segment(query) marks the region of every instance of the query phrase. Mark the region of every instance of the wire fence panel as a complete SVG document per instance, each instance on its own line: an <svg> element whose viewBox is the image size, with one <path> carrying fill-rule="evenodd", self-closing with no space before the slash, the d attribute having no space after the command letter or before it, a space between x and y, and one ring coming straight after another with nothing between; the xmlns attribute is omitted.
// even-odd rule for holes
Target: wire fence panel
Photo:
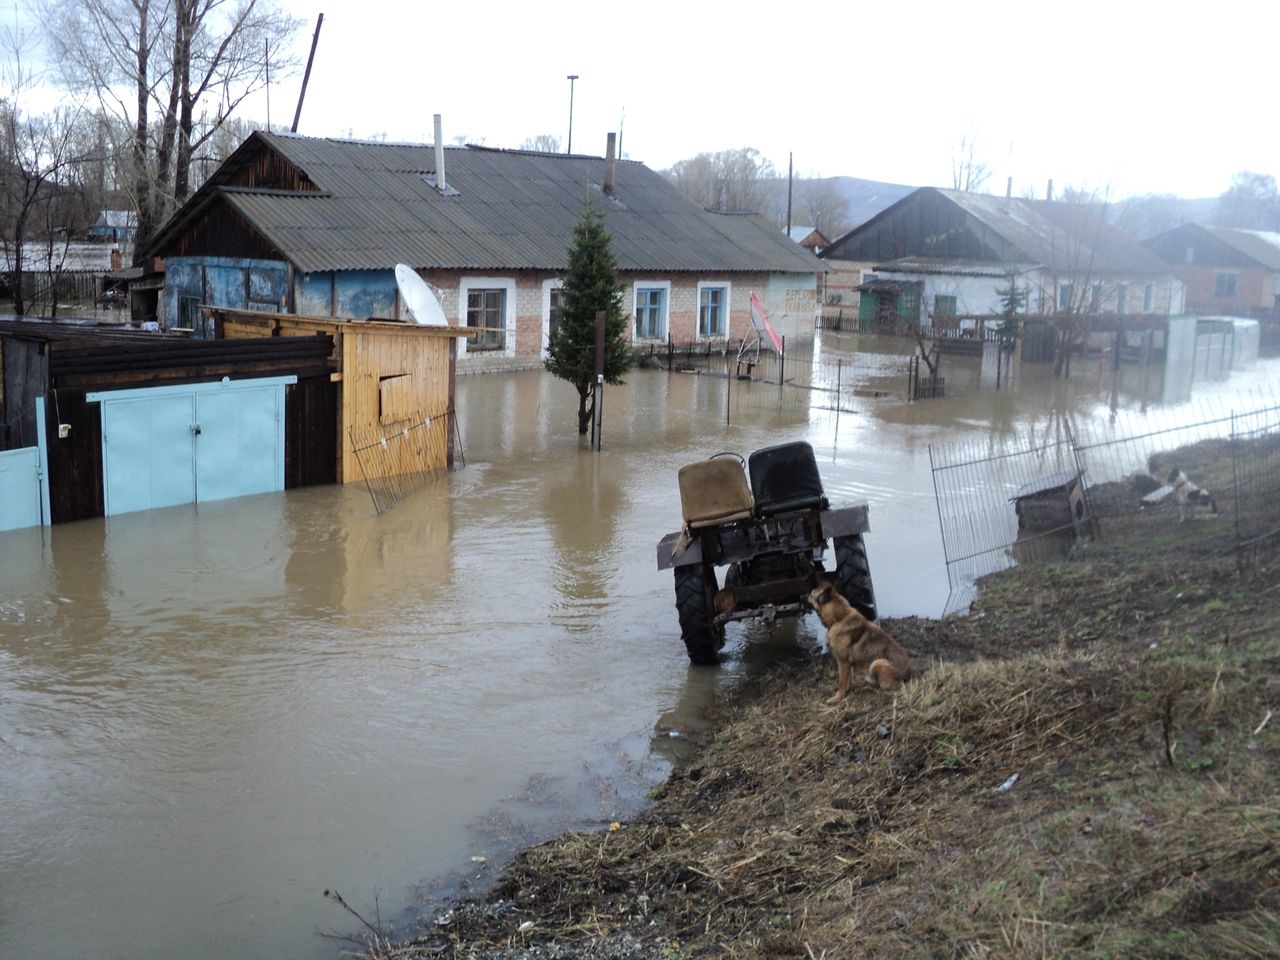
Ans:
<svg viewBox="0 0 1280 960"><path fill-rule="evenodd" d="M421 414L388 430L375 430L362 433L351 430L352 448L377 513L383 513L415 491L424 487L438 471L421 469L422 464L465 464L458 438L459 434L454 411L448 410L431 415Z"/></svg>
<svg viewBox="0 0 1280 960"><path fill-rule="evenodd" d="M1169 537L1170 549L1235 554L1241 569L1256 566L1280 553L1280 405L1271 397L1255 396L1256 406L1244 412L1228 409L1223 401L1201 402L1189 417L1186 409L1115 414L1106 422L1088 420L1078 425L1066 416L1049 421L1021 448L992 449L1003 441L930 446L930 457L953 610L968 606L976 579L1022 561L1065 556L1079 543L1112 536Z"/></svg>

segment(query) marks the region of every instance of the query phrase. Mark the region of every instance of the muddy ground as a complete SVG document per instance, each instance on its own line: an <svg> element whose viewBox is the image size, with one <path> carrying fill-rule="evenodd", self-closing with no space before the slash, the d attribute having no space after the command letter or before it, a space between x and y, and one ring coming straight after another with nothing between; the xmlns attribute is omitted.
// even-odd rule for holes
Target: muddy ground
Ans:
<svg viewBox="0 0 1280 960"><path fill-rule="evenodd" d="M969 614L944 620L900 619L884 623L912 653L922 675L894 696L867 690L833 707L834 670L826 658L798 649L747 695L718 707L714 725L640 818L592 832L567 834L517 855L486 900L457 904L412 943L370 942L366 955L381 958L505 958L848 957L1280 957L1280 716L1280 556L1257 550L1241 568L1223 514L1180 523L1171 509L1112 521L1070 559L1018 567L985 579Z"/></svg>

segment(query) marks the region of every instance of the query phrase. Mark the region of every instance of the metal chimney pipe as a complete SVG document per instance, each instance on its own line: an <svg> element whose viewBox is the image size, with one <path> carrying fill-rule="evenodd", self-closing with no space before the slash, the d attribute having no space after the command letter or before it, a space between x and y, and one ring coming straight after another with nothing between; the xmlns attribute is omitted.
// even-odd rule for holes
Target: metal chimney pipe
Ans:
<svg viewBox="0 0 1280 960"><path fill-rule="evenodd" d="M603 186L604 195L610 196L614 195L616 172L616 133L610 132L607 136L607 145Z"/></svg>
<svg viewBox="0 0 1280 960"><path fill-rule="evenodd" d="M436 172L436 188L441 194L445 193L447 184L446 182L444 149L442 131L442 119L440 114L434 114L434 141Z"/></svg>

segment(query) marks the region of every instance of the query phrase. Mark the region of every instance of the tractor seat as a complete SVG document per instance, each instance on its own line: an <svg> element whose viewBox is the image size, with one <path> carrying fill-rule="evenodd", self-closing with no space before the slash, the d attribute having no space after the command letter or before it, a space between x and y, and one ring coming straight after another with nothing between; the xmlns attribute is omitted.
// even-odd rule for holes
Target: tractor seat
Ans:
<svg viewBox="0 0 1280 960"><path fill-rule="evenodd" d="M759 514L764 517L797 510L824 509L828 506L812 447L805 441L796 441L760 449L751 454L749 461L751 484Z"/></svg>
<svg viewBox="0 0 1280 960"><path fill-rule="evenodd" d="M696 462L680 468L678 476L683 518L688 528L694 529L753 518L755 504L744 470L738 462L726 457Z"/></svg>

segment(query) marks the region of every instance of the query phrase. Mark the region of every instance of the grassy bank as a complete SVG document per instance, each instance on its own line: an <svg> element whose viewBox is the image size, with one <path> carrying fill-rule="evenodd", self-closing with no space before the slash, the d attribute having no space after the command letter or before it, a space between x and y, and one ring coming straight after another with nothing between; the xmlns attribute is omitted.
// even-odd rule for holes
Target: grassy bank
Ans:
<svg viewBox="0 0 1280 960"><path fill-rule="evenodd" d="M1173 524L1159 539L1101 539L1074 561L1019 567L986 579L970 615L940 621L909 618L885 623L912 653L923 675L895 696L868 691L827 707L835 675L828 661L800 651L777 666L752 695L729 705L690 763L675 772L642 818L611 829L563 836L518 855L487 902L461 905L419 940L373 950L381 957L1028 957L1280 957L1280 716L1280 599L1274 568L1238 573L1230 555L1199 549L1201 523Z"/></svg>

